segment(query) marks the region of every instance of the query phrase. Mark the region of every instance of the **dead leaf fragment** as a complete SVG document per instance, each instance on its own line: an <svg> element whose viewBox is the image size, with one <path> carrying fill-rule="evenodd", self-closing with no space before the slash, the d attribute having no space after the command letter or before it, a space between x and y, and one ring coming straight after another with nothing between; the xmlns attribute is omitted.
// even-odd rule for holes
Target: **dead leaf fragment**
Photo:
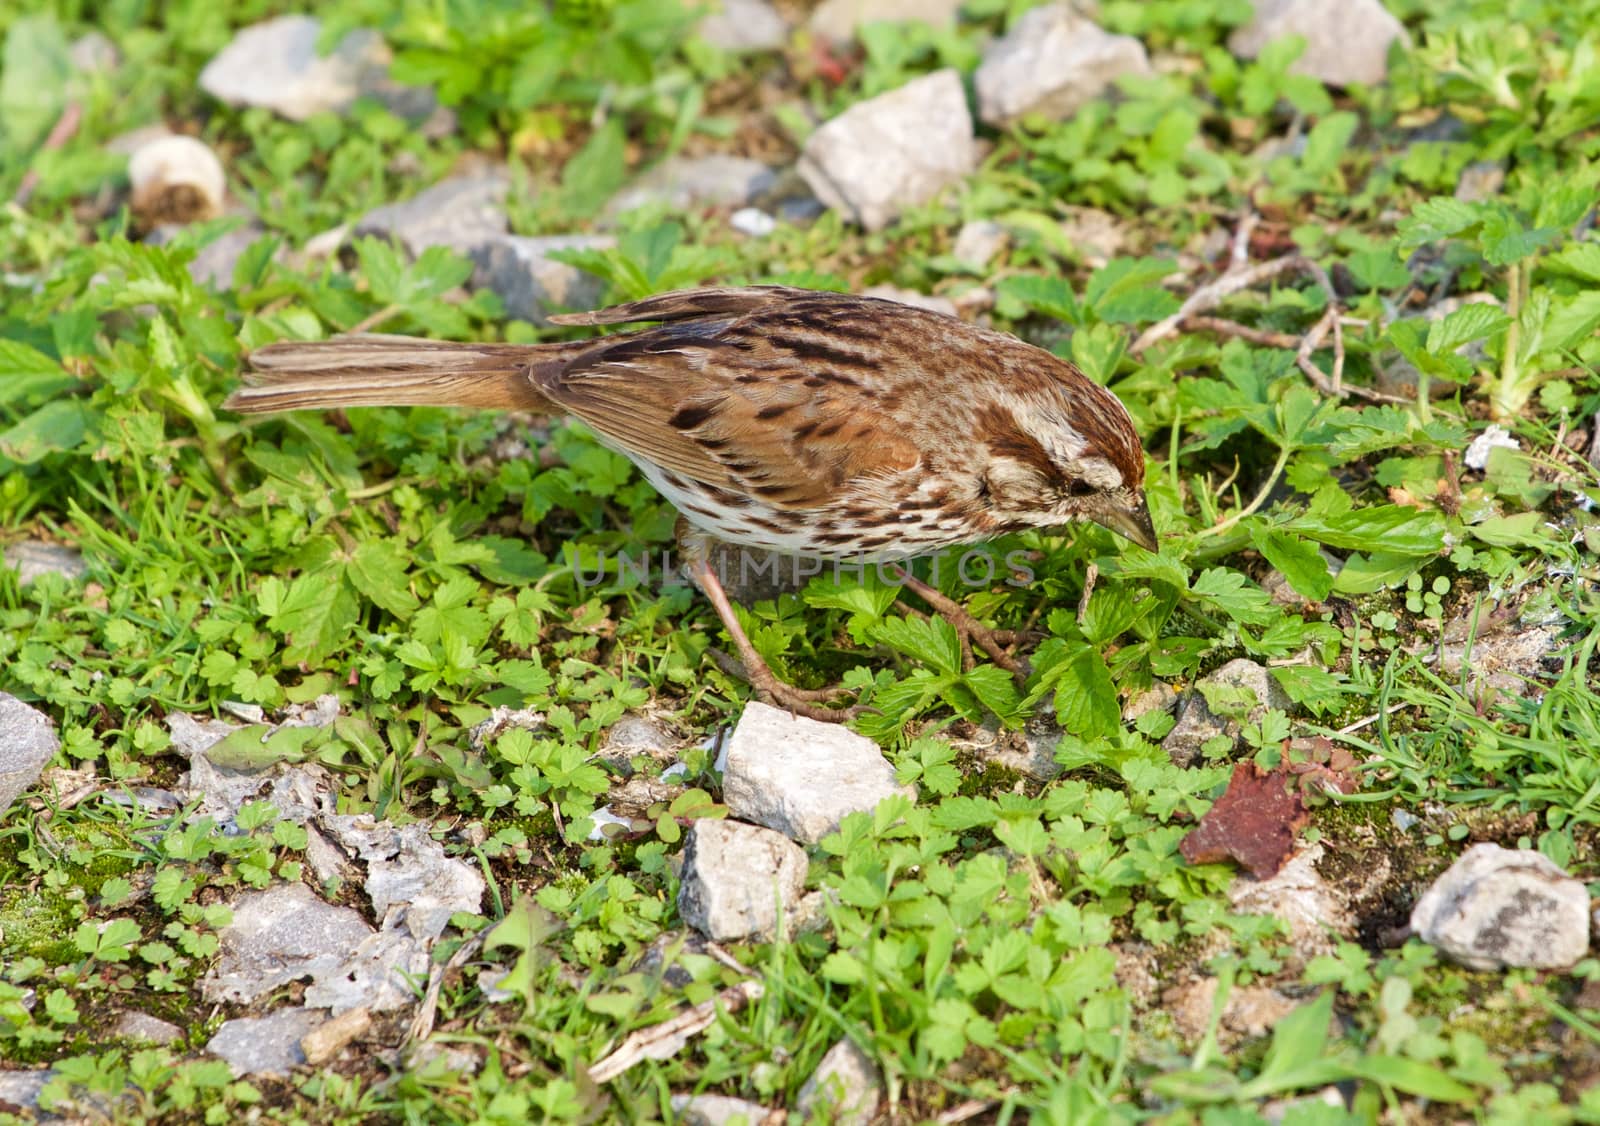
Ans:
<svg viewBox="0 0 1600 1126"><path fill-rule="evenodd" d="M1181 854L1191 863L1207 863L1233 859L1259 880L1273 877L1293 852L1296 833L1310 818L1298 788L1291 785L1289 774L1283 767L1264 772L1252 761L1237 763L1226 791L1180 844Z"/></svg>

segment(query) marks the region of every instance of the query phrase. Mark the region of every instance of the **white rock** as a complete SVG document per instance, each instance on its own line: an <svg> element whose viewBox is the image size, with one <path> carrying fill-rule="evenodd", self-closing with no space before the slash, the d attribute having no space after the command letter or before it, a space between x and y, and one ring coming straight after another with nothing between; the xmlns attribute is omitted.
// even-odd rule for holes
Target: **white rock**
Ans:
<svg viewBox="0 0 1600 1126"><path fill-rule="evenodd" d="M720 7L702 18L697 29L699 37L712 46L731 51L756 51L781 49L789 36L789 25L767 0L721 0Z"/></svg>
<svg viewBox="0 0 1600 1126"><path fill-rule="evenodd" d="M815 35L834 42L845 42L855 37L863 25L880 22L917 22L940 28L955 27L958 14L964 0L825 0L812 12L808 26Z"/></svg>
<svg viewBox="0 0 1600 1126"><path fill-rule="evenodd" d="M1290 68L1295 73L1308 75L1333 86L1382 83L1386 78L1388 49L1395 41L1410 42L1402 25L1378 0L1255 0L1254 20L1233 32L1228 41L1229 50L1244 58L1255 58L1268 43L1292 35L1304 36L1306 49Z"/></svg>
<svg viewBox="0 0 1600 1126"><path fill-rule="evenodd" d="M796 716L765 704L753 701L747 705L727 743L723 797L733 817L772 829L805 843L816 843L835 830L843 817L852 812L871 812L883 799L899 793L915 800L915 788L895 785L894 770L874 742L839 725Z"/></svg>
<svg viewBox="0 0 1600 1126"><path fill-rule="evenodd" d="M574 235L532 237L501 235L480 245L471 253L475 263L474 286L491 289L502 299L508 316L546 326L552 313L593 309L598 303L605 286L601 279L577 267L556 261L548 256L552 251L573 249L604 249L616 245L610 236Z"/></svg>
<svg viewBox="0 0 1600 1126"><path fill-rule="evenodd" d="M999 127L1030 113L1063 120L1102 93L1120 75L1149 73L1149 61L1142 43L1131 36L1110 34L1075 11L1070 3L1063 2L1028 10L1005 37L990 46L975 77L980 119Z"/></svg>
<svg viewBox="0 0 1600 1126"><path fill-rule="evenodd" d="M825 1121L834 1126L865 1126L874 1119L881 1096L881 1076L874 1062L850 1040L842 1039L832 1047L803 1086L797 1098L796 1107L800 1121ZM813 1112L819 1112L819 1116L813 1119Z"/></svg>
<svg viewBox="0 0 1600 1126"><path fill-rule="evenodd" d="M1518 967L1565 970L1586 955L1589 943L1589 900L1585 886L1536 850L1509 850L1490 842L1472 846L1424 892L1412 911L1411 928L1419 937L1465 967L1482 970Z"/></svg>
<svg viewBox="0 0 1600 1126"><path fill-rule="evenodd" d="M17 572L17 582L24 587L44 574L58 574L72 582L87 573L87 566L81 554L73 548L41 541L24 541L7 545L2 552L5 566Z"/></svg>
<svg viewBox="0 0 1600 1126"><path fill-rule="evenodd" d="M1520 450L1520 443L1498 424L1492 424L1476 436L1468 446L1463 457L1463 462L1466 468L1477 471L1485 471L1489 457L1493 449L1502 448L1513 450Z"/></svg>
<svg viewBox="0 0 1600 1126"><path fill-rule="evenodd" d="M662 204L671 210L684 211L700 206L723 207L742 207L773 187L777 177L770 167L757 160L725 154L713 154L702 157L673 157L659 163L616 194L607 204L606 214L612 217L649 204Z"/></svg>
<svg viewBox="0 0 1600 1126"><path fill-rule="evenodd" d="M776 229L778 224L776 218L763 210L753 207L745 207L734 212L729 218L729 224L736 230L751 237L760 238L770 236Z"/></svg>
<svg viewBox="0 0 1600 1126"><path fill-rule="evenodd" d="M614 814L608 806L602 805L588 815L593 827L586 838L591 841L602 841L607 839L606 828L613 826L618 827L625 831L632 827L631 819Z"/></svg>
<svg viewBox="0 0 1600 1126"><path fill-rule="evenodd" d="M356 225L355 234L397 239L413 257L431 246L444 246L466 255L473 255L488 243L503 236L510 226L503 205L509 186L509 176L498 168L484 173L450 178L432 186L409 200L382 206L368 213Z"/></svg>
<svg viewBox="0 0 1600 1126"><path fill-rule="evenodd" d="M220 160L208 146L194 137L182 135L167 135L146 142L133 152L128 165L132 210L148 223L171 222L181 224L213 218L221 214L226 190L225 174Z"/></svg>
<svg viewBox="0 0 1600 1126"><path fill-rule="evenodd" d="M886 284L870 287L862 291L862 296L873 297L897 302L954 317L958 315L955 303L946 297L925 294L912 290Z"/></svg>
<svg viewBox="0 0 1600 1126"><path fill-rule="evenodd" d="M951 68L916 79L895 90L861 102L819 127L807 140L797 170L822 202L843 212L869 230L883 229L905 208L923 203L976 169L978 153L960 74Z"/></svg>
<svg viewBox="0 0 1600 1126"><path fill-rule="evenodd" d="M1228 892L1231 905L1240 914L1273 916L1288 925L1291 941L1297 950L1308 956L1332 952L1335 944L1329 936L1355 937L1356 922L1339 891L1322 878L1316 868L1325 855L1323 845L1317 843L1301 847L1275 875L1263 881L1242 873L1235 878Z"/></svg>
<svg viewBox="0 0 1600 1126"><path fill-rule="evenodd" d="M201 994L209 1002L248 1003L297 979L339 975L350 952L372 934L372 928L354 909L326 904L303 884L285 884L241 895L233 905L233 920L219 932L218 960L201 983Z"/></svg>
<svg viewBox="0 0 1600 1126"><path fill-rule="evenodd" d="M983 270L997 256L1004 247L1007 240L1006 230L1000 223L990 220L968 221L960 228L953 245L952 254L961 263L975 270Z"/></svg>
<svg viewBox="0 0 1600 1126"><path fill-rule="evenodd" d="M710 1094L694 1095L679 1094L671 1096L671 1105L677 1126L760 1126L768 1120L769 1111L763 1105L731 1097Z"/></svg>
<svg viewBox="0 0 1600 1126"><path fill-rule="evenodd" d="M236 1078L253 1075L282 1076L306 1062L299 1041L326 1020L325 1014L310 1008L290 1007L260 1018L243 1018L226 1021L205 1047L207 1051L225 1060Z"/></svg>
<svg viewBox="0 0 1600 1126"><path fill-rule="evenodd" d="M808 866L804 851L780 833L741 822L699 819L690 827L683 855L684 868L678 899L679 914L685 923L715 941L770 940L778 934L780 924L792 925L795 908L803 892Z"/></svg>
<svg viewBox="0 0 1600 1126"><path fill-rule="evenodd" d="M0 813L4 812L11 803L37 782L60 746L60 740L46 715L13 696L0 692Z"/></svg>
<svg viewBox="0 0 1600 1126"><path fill-rule="evenodd" d="M292 120L304 120L322 111L340 112L363 93L372 92L385 82L391 54L379 35L371 29L353 29L325 56L316 50L321 21L307 15L286 15L239 30L227 46L207 63L198 80L201 90L230 105L264 107Z"/></svg>

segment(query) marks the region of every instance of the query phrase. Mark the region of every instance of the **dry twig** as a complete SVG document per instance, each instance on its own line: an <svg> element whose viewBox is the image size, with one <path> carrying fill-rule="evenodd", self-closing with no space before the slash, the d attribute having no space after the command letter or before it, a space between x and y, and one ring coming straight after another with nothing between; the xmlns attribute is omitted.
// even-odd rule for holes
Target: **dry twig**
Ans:
<svg viewBox="0 0 1600 1126"><path fill-rule="evenodd" d="M1342 310L1330 277L1319 264L1299 254L1252 265L1247 264L1248 240L1255 216L1252 212L1241 220L1232 245L1229 270L1192 293L1175 313L1149 327L1133 344L1130 351L1137 354L1186 327L1215 332L1274 347L1295 348L1297 366L1320 392L1338 398L1353 394L1371 401L1388 402L1409 401L1369 389L1342 384L1345 359ZM1326 296L1326 311L1303 337L1267 332L1205 315L1236 293L1289 272L1309 275ZM1333 363L1331 375L1322 371L1310 358L1332 332Z"/></svg>
<svg viewBox="0 0 1600 1126"><path fill-rule="evenodd" d="M619 1047L589 1068L589 1075L596 1084L606 1084L645 1059L666 1060L681 1051L691 1038L708 1028L715 1020L719 1006L731 1014L763 996L764 988L759 981L746 981L723 990L715 997L694 1006L671 1020L630 1034Z"/></svg>

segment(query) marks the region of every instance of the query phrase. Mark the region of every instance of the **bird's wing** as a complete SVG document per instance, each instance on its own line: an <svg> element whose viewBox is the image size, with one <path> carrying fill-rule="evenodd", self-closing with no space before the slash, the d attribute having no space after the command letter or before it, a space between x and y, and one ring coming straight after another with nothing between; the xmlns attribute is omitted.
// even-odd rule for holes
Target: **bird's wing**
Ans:
<svg viewBox="0 0 1600 1126"><path fill-rule="evenodd" d="M851 482L913 470L922 456L889 411L873 403L884 381L877 369L881 355L862 334L842 339L834 327L794 309L787 295L803 291L701 290L640 302L588 316L619 322L648 317L669 321L659 327L602 341L573 359L533 365L533 378L550 399L626 451L689 479L752 497L775 508L804 509L824 505Z"/></svg>

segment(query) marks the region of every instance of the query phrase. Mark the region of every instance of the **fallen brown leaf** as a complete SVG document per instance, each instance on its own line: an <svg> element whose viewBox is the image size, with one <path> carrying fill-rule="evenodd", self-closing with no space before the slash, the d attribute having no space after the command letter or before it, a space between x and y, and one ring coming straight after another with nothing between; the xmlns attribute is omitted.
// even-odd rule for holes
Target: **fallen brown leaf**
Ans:
<svg viewBox="0 0 1600 1126"><path fill-rule="evenodd" d="M1276 874L1293 851L1296 832L1310 819L1299 789L1292 785L1289 772L1282 767L1263 772L1253 761L1238 762L1225 792L1180 844L1180 852L1190 863L1207 863L1233 859L1258 879L1267 879Z"/></svg>

